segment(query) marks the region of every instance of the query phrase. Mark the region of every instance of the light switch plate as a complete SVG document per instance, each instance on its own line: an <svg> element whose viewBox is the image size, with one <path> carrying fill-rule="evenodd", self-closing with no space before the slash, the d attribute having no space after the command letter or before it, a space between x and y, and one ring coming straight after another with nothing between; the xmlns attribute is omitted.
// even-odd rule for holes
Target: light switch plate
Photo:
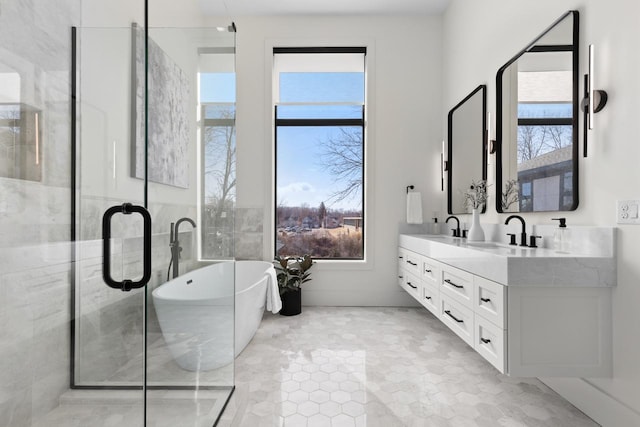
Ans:
<svg viewBox="0 0 640 427"><path fill-rule="evenodd" d="M640 214L639 212L640 200L625 200L621 201L617 201L617 224L640 224Z"/></svg>

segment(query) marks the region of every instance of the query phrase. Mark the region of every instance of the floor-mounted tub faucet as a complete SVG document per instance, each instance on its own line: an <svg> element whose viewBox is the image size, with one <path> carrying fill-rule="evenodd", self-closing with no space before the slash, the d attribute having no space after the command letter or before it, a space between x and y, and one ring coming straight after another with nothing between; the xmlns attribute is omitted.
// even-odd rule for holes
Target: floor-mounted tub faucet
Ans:
<svg viewBox="0 0 640 427"><path fill-rule="evenodd" d="M181 223L185 221L189 222L193 228L196 228L196 224L191 218L185 217L178 220L175 224L171 222L170 237L171 259L170 265L173 265L173 278L178 277L179 273L179 263L180 255L182 248L179 243L179 228Z"/></svg>
<svg viewBox="0 0 640 427"><path fill-rule="evenodd" d="M457 217L452 215L453 216L449 216L445 221L447 223L448 223L450 219L455 219L456 223L456 228L451 230L454 232L453 233L453 237L461 237L460 223L458 218Z"/></svg>
<svg viewBox="0 0 640 427"><path fill-rule="evenodd" d="M505 221L505 225L506 225L513 219L517 219L521 222L522 226L521 237L520 241L520 246L524 247L528 246L526 240L527 235L526 234L526 225L525 221L521 216L517 215L510 215ZM512 243L510 244L515 244L514 237L516 236L512 237Z"/></svg>

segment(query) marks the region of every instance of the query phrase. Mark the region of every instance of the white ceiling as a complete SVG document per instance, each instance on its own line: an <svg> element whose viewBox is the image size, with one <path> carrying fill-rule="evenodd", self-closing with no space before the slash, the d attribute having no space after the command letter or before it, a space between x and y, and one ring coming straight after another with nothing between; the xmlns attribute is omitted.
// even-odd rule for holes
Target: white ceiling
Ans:
<svg viewBox="0 0 640 427"><path fill-rule="evenodd" d="M232 18L238 16L273 15L416 15L439 14L443 12L450 0L198 0L203 12L208 15L228 16Z"/></svg>

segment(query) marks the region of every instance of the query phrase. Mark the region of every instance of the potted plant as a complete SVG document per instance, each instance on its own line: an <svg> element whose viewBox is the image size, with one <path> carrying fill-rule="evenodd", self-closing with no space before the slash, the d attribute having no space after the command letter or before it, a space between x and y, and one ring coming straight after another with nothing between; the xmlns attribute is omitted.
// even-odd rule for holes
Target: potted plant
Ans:
<svg viewBox="0 0 640 427"><path fill-rule="evenodd" d="M296 315L301 313L301 285L311 280L309 270L313 265L313 260L308 254L303 256L290 256L284 257L276 256L273 262L277 277L280 296L282 300L282 308L279 313L282 315L289 316Z"/></svg>

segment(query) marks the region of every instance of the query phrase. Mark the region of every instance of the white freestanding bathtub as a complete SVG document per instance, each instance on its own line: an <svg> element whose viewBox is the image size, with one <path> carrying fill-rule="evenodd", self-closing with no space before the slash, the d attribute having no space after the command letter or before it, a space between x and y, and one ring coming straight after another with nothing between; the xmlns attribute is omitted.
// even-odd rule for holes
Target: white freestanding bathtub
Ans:
<svg viewBox="0 0 640 427"><path fill-rule="evenodd" d="M181 368L191 371L205 371L215 369L231 363L234 357L240 354L253 337L261 321L265 309L268 280L267 272L273 268L272 263L260 261L232 261L212 264L192 271L161 285L152 292L156 312L165 341L173 357Z"/></svg>

